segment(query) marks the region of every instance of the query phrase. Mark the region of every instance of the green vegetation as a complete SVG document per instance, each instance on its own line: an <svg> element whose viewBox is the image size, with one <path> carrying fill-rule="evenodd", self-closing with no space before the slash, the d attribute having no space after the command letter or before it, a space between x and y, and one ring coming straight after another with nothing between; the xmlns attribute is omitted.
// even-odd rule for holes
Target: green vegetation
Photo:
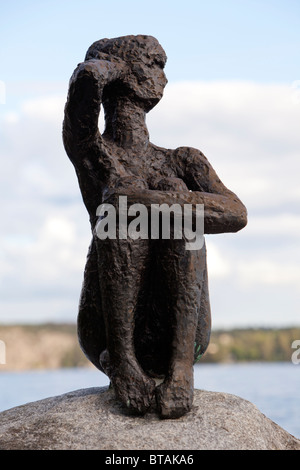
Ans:
<svg viewBox="0 0 300 470"><path fill-rule="evenodd" d="M268 362L285 361L291 361L291 356L294 350L290 347L293 341L300 338L300 328L273 329L240 329L216 331L212 333L210 343L208 349L199 362L210 362L219 363L247 361L264 361Z"/></svg>

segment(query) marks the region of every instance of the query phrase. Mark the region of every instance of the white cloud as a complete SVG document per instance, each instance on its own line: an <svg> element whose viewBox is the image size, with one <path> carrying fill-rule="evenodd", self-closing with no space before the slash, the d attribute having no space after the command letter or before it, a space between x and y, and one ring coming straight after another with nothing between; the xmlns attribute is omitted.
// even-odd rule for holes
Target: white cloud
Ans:
<svg viewBox="0 0 300 470"><path fill-rule="evenodd" d="M63 320L60 315L76 317L77 305L90 236L88 215L83 205L74 170L64 150L61 133L65 97L61 95L52 95L24 101L17 110L7 112L3 117L1 128L2 137L0 149L3 165L1 175L2 222L1 245L1 320L12 321L16 317L19 321L34 318L38 321L54 318Z"/></svg>
<svg viewBox="0 0 300 470"><path fill-rule="evenodd" d="M267 215L260 216L255 216L251 218L248 224L247 229L247 236L268 237L274 237L295 238L300 238L300 215L296 214L288 213L281 213L269 216Z"/></svg>
<svg viewBox="0 0 300 470"><path fill-rule="evenodd" d="M297 198L300 203L298 179L300 171L300 134L298 128L300 117L300 103L294 104L294 91L290 85L262 84L247 82L182 82L168 85L162 100L147 118L149 125L152 141L159 145L172 148L184 145L196 147L203 151L224 183L240 195L251 209L255 210L289 203Z"/></svg>
<svg viewBox="0 0 300 470"><path fill-rule="evenodd" d="M300 265L291 261L283 263L278 263L268 259L258 259L253 261L249 261L238 266L238 273L240 282L248 287L248 288L253 285L270 285L281 286L286 285L298 287L300 283Z"/></svg>
<svg viewBox="0 0 300 470"><path fill-rule="evenodd" d="M35 119L41 119L47 121L51 121L54 123L60 122L61 124L63 120L64 105L65 103L65 97L58 95L54 95L50 96L47 96L36 99L31 99L26 101L22 104L21 111L22 114L27 117L32 117Z"/></svg>
<svg viewBox="0 0 300 470"><path fill-rule="evenodd" d="M226 186L237 193L249 210L249 224L241 233L207 237L208 264L213 306L219 303L221 313L227 297L232 324L241 322L240 311L246 309L244 297L246 291L254 304L258 298L261 304L278 309L264 288L284 286L284 295L291 299L297 298L297 290L300 279L300 252L295 247L300 231L299 207L300 193L298 181L300 170L300 135L298 129L300 114L300 103L295 103L292 86L239 82L192 82L168 84L163 100L147 117L152 143L170 148L184 145L196 147L204 152ZM63 147L61 133L65 93L25 100L17 109L7 111L2 120L0 150L3 163L1 171L2 220L3 224L0 261L2 269L1 290L6 320L19 317L21 305L23 318L46 319L72 315L76 309L90 236L88 215L83 205L75 173ZM291 304L284 320L298 317L297 306ZM249 316L252 303L248 302Z"/></svg>
<svg viewBox="0 0 300 470"><path fill-rule="evenodd" d="M57 216L47 218L43 228L42 229L42 237L46 239L52 240L56 240L64 243L68 245L74 243L75 237L75 230L74 223L69 221L65 218Z"/></svg>
<svg viewBox="0 0 300 470"><path fill-rule="evenodd" d="M208 239L206 240L207 252L207 261L209 277L215 279L221 279L229 276L232 272L232 268L230 262L217 246L217 244Z"/></svg>
<svg viewBox="0 0 300 470"><path fill-rule="evenodd" d="M18 113L11 111L6 113L5 114L3 119L5 123L11 124L15 124L19 122L20 117Z"/></svg>
<svg viewBox="0 0 300 470"><path fill-rule="evenodd" d="M84 235L78 231L77 227L66 211L60 211L60 214L53 214L45 217L42 226L29 235L30 232L27 226L27 236L22 235L10 234L2 238L2 247L5 252L4 260L9 264L11 281L14 281L12 292L14 288L22 290L25 286L27 289L48 288L52 282L57 287L64 287L68 290L72 283L72 279L80 277L84 266L89 241L88 234ZM4 275L9 273L2 272Z"/></svg>
<svg viewBox="0 0 300 470"><path fill-rule="evenodd" d="M2 159L6 162L3 166L0 178L3 193L19 197L36 199L38 197L73 197L79 193L73 168L64 150L62 138L62 126L65 97L61 95L52 95L47 97L41 97L24 101L17 110L9 111L3 115L1 126L3 138L0 150Z"/></svg>

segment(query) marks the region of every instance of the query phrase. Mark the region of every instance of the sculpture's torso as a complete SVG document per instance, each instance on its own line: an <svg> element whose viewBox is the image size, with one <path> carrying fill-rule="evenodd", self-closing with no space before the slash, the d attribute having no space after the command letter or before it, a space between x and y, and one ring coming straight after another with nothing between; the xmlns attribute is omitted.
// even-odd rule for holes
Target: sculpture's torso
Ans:
<svg viewBox="0 0 300 470"><path fill-rule="evenodd" d="M180 171L180 163L174 154L173 150L164 149L156 146L150 143L143 149L137 150L134 148L125 149L118 146L111 142L107 142L103 141L102 151L112 164L112 169L109 180L106 185L109 187L116 187L116 180L119 187L131 187L144 189L168 191L173 190L189 190L184 181L179 177Z"/></svg>

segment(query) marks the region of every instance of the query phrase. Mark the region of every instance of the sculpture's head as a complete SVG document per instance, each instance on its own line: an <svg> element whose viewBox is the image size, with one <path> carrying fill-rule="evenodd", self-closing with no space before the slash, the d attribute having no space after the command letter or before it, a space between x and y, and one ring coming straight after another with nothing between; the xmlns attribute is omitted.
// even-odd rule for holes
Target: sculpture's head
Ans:
<svg viewBox="0 0 300 470"><path fill-rule="evenodd" d="M120 66L122 62L126 64L126 73L122 82L130 92L133 98L138 100L143 106L146 112L153 108L162 97L167 80L163 70L167 59L165 52L157 40L153 36L137 35L137 36L132 35L110 39L102 39L92 44L88 50L85 59L102 59L114 62Z"/></svg>

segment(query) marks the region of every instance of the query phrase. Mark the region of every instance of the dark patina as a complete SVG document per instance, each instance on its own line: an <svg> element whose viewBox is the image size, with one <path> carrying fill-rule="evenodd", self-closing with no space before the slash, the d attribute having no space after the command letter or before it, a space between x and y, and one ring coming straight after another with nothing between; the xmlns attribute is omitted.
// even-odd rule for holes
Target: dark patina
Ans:
<svg viewBox="0 0 300 470"><path fill-rule="evenodd" d="M172 150L158 147L150 142L145 119L146 115L161 99L167 81L163 70L166 60L165 52L154 37L139 35L96 41L88 50L84 62L79 64L71 77L63 127L63 138L66 151L75 168L84 202L90 217L92 239L87 258L78 316L78 332L80 344L85 354L95 366L109 376L117 398L135 412L144 413L155 406L162 418L178 418L191 409L193 398L193 365L205 351L209 342L211 326L205 244L200 250L186 250L185 239L99 239L95 231L98 218L96 212L100 203L107 202L117 207L119 196L127 196L128 204L140 203L150 208L151 204L204 204L204 227L207 234L239 231L247 224L247 211L236 195L225 187L202 152L193 148L183 147ZM101 135L97 126L101 104L105 115L105 130Z"/></svg>

